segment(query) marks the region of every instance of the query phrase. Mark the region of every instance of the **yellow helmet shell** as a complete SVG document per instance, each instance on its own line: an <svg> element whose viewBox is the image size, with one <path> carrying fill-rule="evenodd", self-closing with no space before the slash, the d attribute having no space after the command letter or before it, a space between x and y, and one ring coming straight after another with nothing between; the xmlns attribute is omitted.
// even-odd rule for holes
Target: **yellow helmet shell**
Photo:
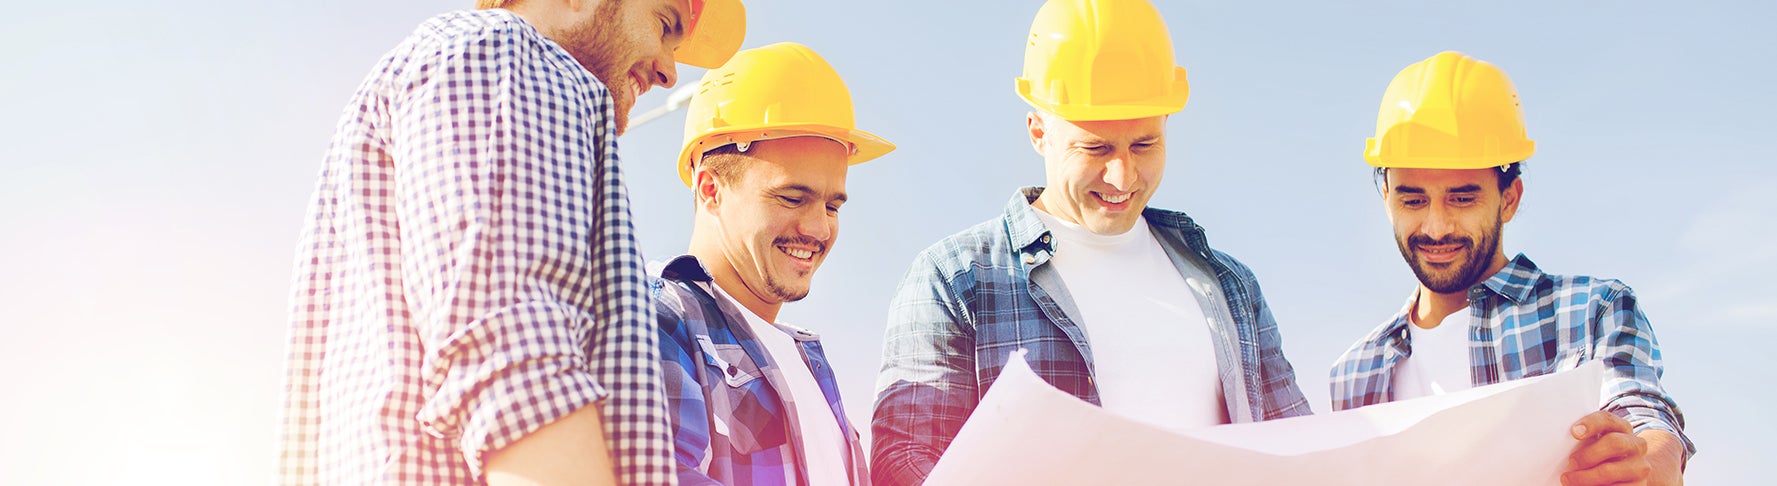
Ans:
<svg viewBox="0 0 1777 486"><path fill-rule="evenodd" d="M673 52L676 62L709 69L721 66L737 52L744 39L746 31L746 14L744 5L738 0L690 0L690 31Z"/></svg>
<svg viewBox="0 0 1777 486"><path fill-rule="evenodd" d="M881 137L856 128L852 100L846 85L829 63L805 45L787 42L741 51L721 67L706 73L688 107L683 148L676 167L683 182L690 187L693 166L706 151L726 145L797 136L817 136L835 140L846 145L850 151L848 162L854 165L878 158L896 147Z"/></svg>
<svg viewBox="0 0 1777 486"><path fill-rule="evenodd" d="M1367 139L1365 159L1372 166L1390 168L1470 169L1499 167L1528 159L1534 153L1535 143L1528 138L1517 92L1504 71L1493 65L1453 51L1446 51L1407 67L1398 73L1386 89L1379 111L1375 137Z"/></svg>
<svg viewBox="0 0 1777 486"><path fill-rule="evenodd" d="M1016 79L1016 89L1021 98L1036 109L1075 121L1134 119L1180 112L1190 95L1184 68L1176 66L1170 33L1156 8L1146 0L1050 0L1040 8L1029 33L1022 76Z"/></svg>

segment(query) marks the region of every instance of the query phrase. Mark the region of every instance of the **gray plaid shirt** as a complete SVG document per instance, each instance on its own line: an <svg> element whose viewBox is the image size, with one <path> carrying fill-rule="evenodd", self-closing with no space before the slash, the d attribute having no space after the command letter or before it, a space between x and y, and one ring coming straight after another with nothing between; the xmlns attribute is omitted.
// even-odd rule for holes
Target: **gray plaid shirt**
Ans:
<svg viewBox="0 0 1777 486"><path fill-rule="evenodd" d="M480 484L488 454L579 408L601 406L607 441L621 481L630 484L672 484L671 447L643 265L618 164L612 101L606 88L564 50L507 10L442 14L427 21L376 65L346 108L324 162L300 240L294 275L284 402L280 425L280 482L287 484Z"/></svg>
<svg viewBox="0 0 1777 486"><path fill-rule="evenodd" d="M1027 349L1026 361L1045 381L1086 401L1099 404L1090 345L1076 322L1080 315L1054 267L1046 264L1057 250L1048 231L1030 205L1043 189L1025 187L1008 202L1004 214L940 241L918 255L892 301L873 425L873 480L878 485L921 484L1015 350ZM1228 418L1234 422L1252 422L1312 413L1281 350L1281 338L1254 276L1241 262L1208 247L1202 229L1183 213L1147 208L1142 215L1181 274L1202 284L1180 299L1197 298L1209 319Z"/></svg>

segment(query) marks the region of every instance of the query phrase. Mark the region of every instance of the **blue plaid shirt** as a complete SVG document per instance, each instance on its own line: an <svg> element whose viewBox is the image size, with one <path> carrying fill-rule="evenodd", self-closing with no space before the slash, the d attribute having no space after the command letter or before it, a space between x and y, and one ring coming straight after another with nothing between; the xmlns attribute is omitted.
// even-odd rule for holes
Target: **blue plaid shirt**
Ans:
<svg viewBox="0 0 1777 486"><path fill-rule="evenodd" d="M797 405L791 396L781 393L789 388L780 368L748 325L742 310L726 299L716 298L705 287L712 279L694 257L685 254L666 263L651 264L650 293L655 302L660 353L672 419L677 474L680 485L719 484L734 486L807 484L807 465L801 450L799 413L830 413L837 421L849 448L847 469L853 485L868 485L865 453L858 433L845 414L834 375L816 334L799 328L793 335L805 362L791 365L808 366L825 398L825 409L818 404Z"/></svg>
<svg viewBox="0 0 1777 486"><path fill-rule="evenodd" d="M1687 459L1696 449L1683 433L1684 421L1682 413L1660 384L1662 369L1661 354L1650 323L1640 309L1631 288L1616 280L1545 274L1521 253L1498 273L1469 290L1469 314L1474 318L1468 334L1472 384L1481 386L1568 370L1592 359L1605 359L1610 368L1601 395L1602 408L1627 419L1638 433L1650 429L1668 431L1684 441ZM1391 319L1348 349L1332 368L1330 385L1333 408L1341 410L1392 401L1393 368L1412 353L1407 327L1415 300L1410 296L1406 306Z"/></svg>
<svg viewBox="0 0 1777 486"><path fill-rule="evenodd" d="M1047 382L1088 402L1099 404L1090 347L1077 323L1080 315L1054 267L1046 264L1056 251L1052 237L1030 204L1043 189L1024 188L1010 200L1003 214L936 243L918 255L892 301L873 424L874 480L881 484L921 484L1002 369L1012 351L1026 348L1028 364ZM1202 290L1215 305L1206 305L1229 419L1234 422L1252 422L1312 413L1281 350L1281 337L1252 272L1234 258L1208 247L1203 229L1183 213L1147 208L1142 215L1183 276L1201 275L1211 288ZM1181 299L1206 297L1181 294Z"/></svg>

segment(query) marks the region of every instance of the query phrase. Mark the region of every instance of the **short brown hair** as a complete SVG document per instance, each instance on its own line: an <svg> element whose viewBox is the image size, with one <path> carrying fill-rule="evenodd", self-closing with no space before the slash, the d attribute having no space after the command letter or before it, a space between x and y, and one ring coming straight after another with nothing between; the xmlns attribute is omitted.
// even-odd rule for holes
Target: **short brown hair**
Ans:
<svg viewBox="0 0 1777 486"><path fill-rule="evenodd" d="M733 182L738 174L744 157L737 144L726 144L707 151L702 155L698 157L699 161L692 168L693 172L700 166L708 167L719 180L726 182Z"/></svg>
<svg viewBox="0 0 1777 486"><path fill-rule="evenodd" d="M1519 179L1522 173L1522 168L1525 162L1521 161L1498 167L1499 172L1497 174L1498 190L1502 191L1511 186L1513 182ZM1376 185L1379 193L1385 192L1387 182L1386 177L1387 168L1383 167L1375 167L1373 174L1374 184Z"/></svg>

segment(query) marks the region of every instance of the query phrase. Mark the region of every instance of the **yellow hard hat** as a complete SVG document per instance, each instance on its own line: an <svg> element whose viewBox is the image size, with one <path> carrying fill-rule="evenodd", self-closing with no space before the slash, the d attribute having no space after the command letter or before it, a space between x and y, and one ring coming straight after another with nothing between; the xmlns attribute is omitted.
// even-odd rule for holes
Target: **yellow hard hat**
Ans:
<svg viewBox="0 0 1777 486"><path fill-rule="evenodd" d="M746 20L745 9L740 0L687 0L689 17L684 20L687 30L686 36L674 50L674 57L677 62L708 69L716 68L724 64L738 51L746 33Z"/></svg>
<svg viewBox="0 0 1777 486"><path fill-rule="evenodd" d="M1189 93L1185 69L1176 65L1170 35L1157 9L1146 0L1050 0L1041 7L1031 28L1025 53L1023 75L1015 81L1018 94L1035 109L1075 121L1133 119L1177 113L1185 106Z"/></svg>
<svg viewBox="0 0 1777 486"><path fill-rule="evenodd" d="M725 145L799 136L818 136L841 142L849 148L848 163L855 165L882 156L896 147L877 135L856 129L852 100L849 91L838 74L822 57L801 44L787 42L741 51L722 66L705 74L688 108L683 149L676 165L683 183L690 187L693 166L705 152Z"/></svg>
<svg viewBox="0 0 1777 486"><path fill-rule="evenodd" d="M1404 68L1392 81L1383 98L1378 116L1375 137L1367 140L1365 159L1372 166L1390 168L1470 169L1499 167L1529 159L1536 145L1528 138L1517 93L1509 78L1498 67L1454 51L1446 51Z"/></svg>

